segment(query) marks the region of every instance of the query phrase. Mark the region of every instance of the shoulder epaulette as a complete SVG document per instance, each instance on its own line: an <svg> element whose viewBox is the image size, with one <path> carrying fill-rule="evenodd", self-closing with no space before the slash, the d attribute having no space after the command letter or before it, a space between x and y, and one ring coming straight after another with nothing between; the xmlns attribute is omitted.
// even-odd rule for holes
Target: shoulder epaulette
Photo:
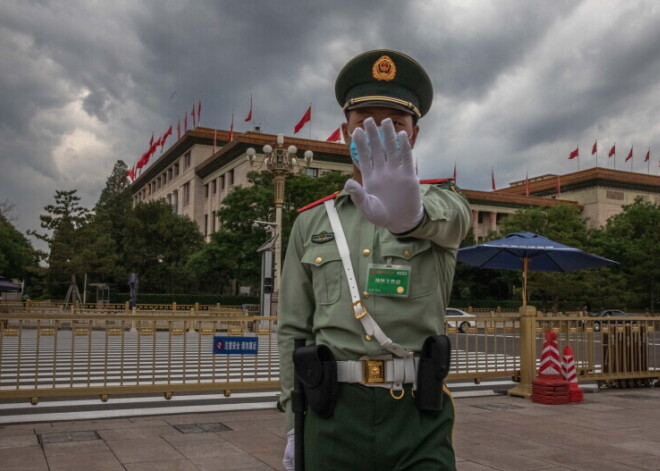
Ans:
<svg viewBox="0 0 660 471"><path fill-rule="evenodd" d="M441 179L434 179L420 180L420 184L440 184L449 182L453 182L453 178L445 178Z"/></svg>
<svg viewBox="0 0 660 471"><path fill-rule="evenodd" d="M300 213L307 210L317 206L329 200L335 199L340 193L340 191L337 191L337 192L322 198L301 208L296 211Z"/></svg>

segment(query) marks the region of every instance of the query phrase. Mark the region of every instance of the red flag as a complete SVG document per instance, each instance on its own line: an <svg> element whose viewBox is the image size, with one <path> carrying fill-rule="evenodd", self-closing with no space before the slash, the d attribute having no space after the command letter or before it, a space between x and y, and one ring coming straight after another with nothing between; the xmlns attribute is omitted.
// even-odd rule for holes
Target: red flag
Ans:
<svg viewBox="0 0 660 471"><path fill-rule="evenodd" d="M611 156L615 155L616 152L615 143L610 150L608 154L608 157L613 157Z"/></svg>
<svg viewBox="0 0 660 471"><path fill-rule="evenodd" d="M201 98L198 103L197 114L197 118L198 124L201 124Z"/></svg>
<svg viewBox="0 0 660 471"><path fill-rule="evenodd" d="M454 164L453 175L453 180L455 184L457 180L457 172L456 163Z"/></svg>
<svg viewBox="0 0 660 471"><path fill-rule="evenodd" d="M556 187L556 193L559 194L561 189L560 176L557 176Z"/></svg>
<svg viewBox="0 0 660 471"><path fill-rule="evenodd" d="M528 196L530 195L529 182L529 180L527 172L526 171L525 186L525 195Z"/></svg>
<svg viewBox="0 0 660 471"><path fill-rule="evenodd" d="M133 167L128 169L126 173L126 178L130 180L130 181L132 184L135 180L136 175L135 174L136 169L136 165L135 163Z"/></svg>
<svg viewBox="0 0 660 471"><path fill-rule="evenodd" d="M633 155L633 147L631 147L630 151L627 157L626 156L625 162L626 162L631 159L632 159Z"/></svg>
<svg viewBox="0 0 660 471"><path fill-rule="evenodd" d="M569 159L573 159L579 156L579 145L575 150L570 153L569 158Z"/></svg>
<svg viewBox="0 0 660 471"><path fill-rule="evenodd" d="M494 171L495 170L491 169L491 186L492 190L496 190L496 186L495 182Z"/></svg>
<svg viewBox="0 0 660 471"><path fill-rule="evenodd" d="M184 133L186 133L188 129L187 118L187 112L184 116Z"/></svg>
<svg viewBox="0 0 660 471"><path fill-rule="evenodd" d="M249 112L248 113L244 120L244 122L251 122L252 120L252 96L251 96Z"/></svg>
<svg viewBox="0 0 660 471"><path fill-rule="evenodd" d="M592 148L592 155L597 153L597 142L596 140Z"/></svg>
<svg viewBox="0 0 660 471"><path fill-rule="evenodd" d="M193 130L196 126L196 122L195 107L194 103L193 102L191 113L193 125Z"/></svg>
<svg viewBox="0 0 660 471"><path fill-rule="evenodd" d="M149 142L149 148L151 148L153 144L154 138L154 134L152 131L152 135L151 138Z"/></svg>
<svg viewBox="0 0 660 471"><path fill-rule="evenodd" d="M143 153L136 165L136 168L139 169L143 168L148 162L149 158L148 151L144 153Z"/></svg>
<svg viewBox="0 0 660 471"><path fill-rule="evenodd" d="M161 154L163 150L164 149L167 138L172 134L172 126L170 125L164 134L163 134L160 139L161 150Z"/></svg>
<svg viewBox="0 0 660 471"><path fill-rule="evenodd" d="M229 141L232 141L233 139L233 131L234 119L234 115L232 111L231 124L230 123L229 137Z"/></svg>
<svg viewBox="0 0 660 471"><path fill-rule="evenodd" d="M301 119L295 126L294 129L294 134L298 133L305 125L307 123L311 121L311 105L310 105Z"/></svg>
<svg viewBox="0 0 660 471"><path fill-rule="evenodd" d="M648 150L646 155L644 161L647 162L650 160L650 147L649 150Z"/></svg>
<svg viewBox="0 0 660 471"><path fill-rule="evenodd" d="M180 140L181 136L181 123L180 118L179 118L177 126L177 141Z"/></svg>
<svg viewBox="0 0 660 471"><path fill-rule="evenodd" d="M340 128L337 128L326 140L326 141L331 142L337 142L341 140L341 137Z"/></svg>

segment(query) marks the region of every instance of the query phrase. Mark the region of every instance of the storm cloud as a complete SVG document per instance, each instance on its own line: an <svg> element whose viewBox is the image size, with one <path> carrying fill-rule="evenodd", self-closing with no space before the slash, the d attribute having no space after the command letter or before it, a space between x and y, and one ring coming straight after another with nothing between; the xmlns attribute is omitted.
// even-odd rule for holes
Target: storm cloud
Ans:
<svg viewBox="0 0 660 471"><path fill-rule="evenodd" d="M334 99L334 81L341 66L353 56L368 49L391 48L410 54L427 68L435 87L434 107L422 121L416 152L423 178L450 176L456 164L459 187L488 190L492 166L499 187L528 175L576 171L576 162L567 160L570 151L581 146L580 168L595 166L598 160L589 153L596 139L601 149L597 165L613 167L604 150L616 142L621 155L634 145L633 171L647 173L643 155L651 148L651 172L658 174L660 65L660 3L652 1L427 1L296 1L276 2L261 0L188 2L128 0L98 2L68 1L9 1L0 3L0 138L3 142L0 163L0 200L15 203L13 216L20 230L39 228L38 216L57 190L78 189L86 206L93 206L116 160L132 165L145 149L152 134L159 135L185 115L198 100L202 100L202 126L228 129L233 112L237 131L249 129L243 121L253 98L254 118L264 132L292 135L294 126L311 102L313 110L311 138L325 140L344 118ZM620 156L617 168L631 170ZM309 138L310 127L300 133Z"/></svg>

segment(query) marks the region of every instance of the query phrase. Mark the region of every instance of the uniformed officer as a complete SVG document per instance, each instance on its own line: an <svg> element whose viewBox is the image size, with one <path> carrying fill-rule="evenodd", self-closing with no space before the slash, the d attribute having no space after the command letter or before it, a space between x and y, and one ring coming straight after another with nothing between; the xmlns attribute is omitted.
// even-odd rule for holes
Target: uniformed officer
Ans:
<svg viewBox="0 0 660 471"><path fill-rule="evenodd" d="M307 344L327 346L336 360L337 383L329 412L308 411L305 417L305 464L307 470L455 470L455 460L452 446L453 404L446 388L438 387L437 396L445 398L440 411L420 410L416 393L420 351L426 339L443 332L445 311L450 296L458 246L469 230L470 210L466 199L449 183L419 181L412 151L418 136L418 120L428 112L433 98L432 83L424 69L409 56L390 50L374 50L356 56L340 72L335 85L336 97L347 118L341 127L354 161L353 175L341 192L307 207L296 220L291 233L282 275L278 336L282 390L280 401L286 410L288 439L284 460L286 469L293 469L293 418L290 402L294 369L292 358L295 338L304 338Z"/></svg>

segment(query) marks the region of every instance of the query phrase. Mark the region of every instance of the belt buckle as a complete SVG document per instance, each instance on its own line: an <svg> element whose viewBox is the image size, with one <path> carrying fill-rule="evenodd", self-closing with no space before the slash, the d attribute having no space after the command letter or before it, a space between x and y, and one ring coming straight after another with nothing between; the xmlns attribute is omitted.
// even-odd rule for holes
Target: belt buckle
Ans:
<svg viewBox="0 0 660 471"><path fill-rule="evenodd" d="M385 375L384 360L363 360L363 379L362 383L364 384L385 383Z"/></svg>

